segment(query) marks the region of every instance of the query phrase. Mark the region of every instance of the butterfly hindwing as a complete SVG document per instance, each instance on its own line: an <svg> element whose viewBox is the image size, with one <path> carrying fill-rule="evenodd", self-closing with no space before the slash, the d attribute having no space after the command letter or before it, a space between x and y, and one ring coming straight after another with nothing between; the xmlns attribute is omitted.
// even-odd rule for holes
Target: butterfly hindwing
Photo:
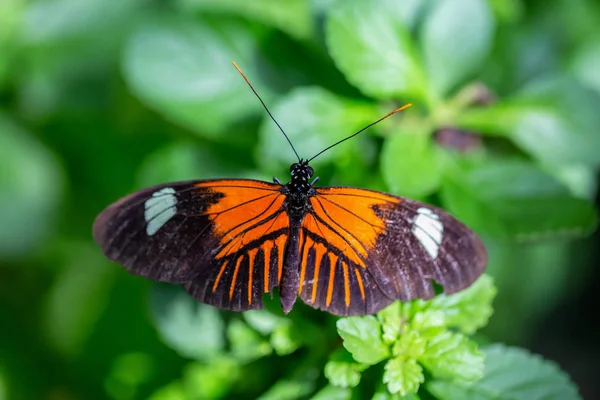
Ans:
<svg viewBox="0 0 600 400"><path fill-rule="evenodd" d="M338 315L362 315L376 312L395 300L410 300L416 298L431 298L435 294L432 280L442 285L446 293L453 293L470 285L482 272L486 263L486 254L482 243L467 227L441 209L412 200L372 191L352 188L319 188L310 200L313 209L304 219L299 252L304 254L301 265L301 283L299 294L306 303L316 308L321 308Z"/></svg>
<svg viewBox="0 0 600 400"><path fill-rule="evenodd" d="M155 280L183 284L190 293L201 301L226 309L241 310L262 307L261 294L272 290L277 284L283 268L283 259L289 232L289 221L282 207L285 199L278 185L252 180L209 180L173 183L142 190L120 200L103 211L94 223L94 236L106 255L135 274Z"/></svg>

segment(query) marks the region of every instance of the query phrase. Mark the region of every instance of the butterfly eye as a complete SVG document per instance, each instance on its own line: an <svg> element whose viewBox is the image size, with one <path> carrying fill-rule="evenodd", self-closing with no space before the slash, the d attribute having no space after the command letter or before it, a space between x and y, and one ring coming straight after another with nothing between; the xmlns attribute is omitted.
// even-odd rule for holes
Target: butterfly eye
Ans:
<svg viewBox="0 0 600 400"><path fill-rule="evenodd" d="M313 168L309 166L307 166L307 169L309 176L313 176L314 172Z"/></svg>
<svg viewBox="0 0 600 400"><path fill-rule="evenodd" d="M292 172L297 168L298 164L296 163L295 163L291 165L290 168L290 172Z"/></svg>

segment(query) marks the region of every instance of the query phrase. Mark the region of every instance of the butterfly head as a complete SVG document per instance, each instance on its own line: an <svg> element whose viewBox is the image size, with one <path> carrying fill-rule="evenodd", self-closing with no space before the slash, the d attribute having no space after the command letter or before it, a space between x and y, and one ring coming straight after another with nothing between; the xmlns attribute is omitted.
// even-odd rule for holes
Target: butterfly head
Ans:
<svg viewBox="0 0 600 400"><path fill-rule="evenodd" d="M290 167L291 178L290 187L295 191L301 192L308 191L312 186L310 180L314 173L313 168L308 165L308 161L300 160L300 162L292 164Z"/></svg>

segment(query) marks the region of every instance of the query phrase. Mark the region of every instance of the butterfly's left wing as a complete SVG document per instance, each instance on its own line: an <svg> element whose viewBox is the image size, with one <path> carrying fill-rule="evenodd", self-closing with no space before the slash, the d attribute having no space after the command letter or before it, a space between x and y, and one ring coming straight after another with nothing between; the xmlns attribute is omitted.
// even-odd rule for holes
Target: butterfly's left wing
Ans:
<svg viewBox="0 0 600 400"><path fill-rule="evenodd" d="M285 197L280 191L281 185L252 180L232 179L179 182L156 186L136 192L107 207L96 219L93 230L94 236L107 257L121 264L132 273L154 280L181 284L197 299L224 309L243 310L262 307L262 293L269 292L278 284L282 273L284 256L289 235L289 220L283 208Z"/></svg>
<svg viewBox="0 0 600 400"><path fill-rule="evenodd" d="M316 188L316 195L309 199L313 210L304 218L299 242L301 259L299 296L309 305L326 310L336 315L362 315L377 312L395 300L428 299L435 295L433 280L444 287L444 293L454 293L471 285L482 274L487 262L485 247L478 237L466 226L439 208L416 201L379 192L353 188L331 188Z"/></svg>

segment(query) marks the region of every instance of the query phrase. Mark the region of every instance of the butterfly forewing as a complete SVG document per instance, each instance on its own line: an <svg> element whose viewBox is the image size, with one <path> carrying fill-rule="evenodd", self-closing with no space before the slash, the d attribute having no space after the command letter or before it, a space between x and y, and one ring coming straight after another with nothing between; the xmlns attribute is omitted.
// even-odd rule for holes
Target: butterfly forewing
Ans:
<svg viewBox="0 0 600 400"><path fill-rule="evenodd" d="M253 180L213 180L173 183L142 190L124 198L110 206L101 213L94 224L94 237L108 257L118 262L135 274L156 280L183 284L192 295L202 301L222 308L241 310L261 307L261 294L272 290L280 278L289 230L289 220L282 207L285 197L280 191L281 186Z"/></svg>
<svg viewBox="0 0 600 400"><path fill-rule="evenodd" d="M423 203L378 192L352 188L319 188L310 200L313 209L304 219L300 241L301 265L299 294L307 304L340 315L361 315L376 312L395 300L410 300L416 298L431 298L434 294L433 280L443 286L446 293L453 293L470 285L482 272L486 263L486 254L482 243L467 227L440 209Z"/></svg>

